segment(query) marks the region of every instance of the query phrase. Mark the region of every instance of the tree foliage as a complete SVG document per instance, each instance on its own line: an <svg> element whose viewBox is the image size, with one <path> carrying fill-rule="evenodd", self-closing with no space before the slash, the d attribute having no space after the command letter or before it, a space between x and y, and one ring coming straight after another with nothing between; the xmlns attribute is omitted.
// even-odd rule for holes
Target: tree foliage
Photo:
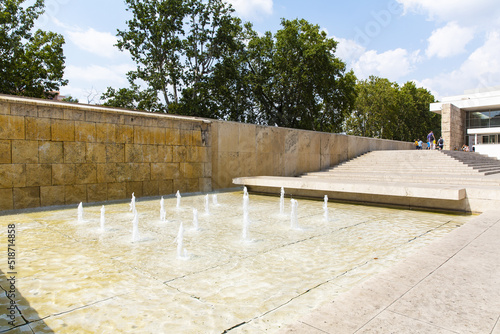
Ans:
<svg viewBox="0 0 500 334"><path fill-rule="evenodd" d="M401 87L396 83L391 82L387 79L371 76L368 80L360 81L356 84L357 97L354 110L345 122L345 129L348 134L378 138L411 141L420 138L424 138L431 129L438 137L440 133L440 115L433 113L429 111L429 104L434 102L434 97L429 91L423 88L417 88L413 82L407 82Z"/></svg>
<svg viewBox="0 0 500 334"><path fill-rule="evenodd" d="M37 0L30 6L23 7L24 0L2 0L0 4L0 93L36 97L50 97L52 92L67 84L67 80L63 80L64 64L65 58L63 54L63 48L64 40L63 36L55 33L38 30L32 32L35 20L44 12L44 0Z"/></svg>

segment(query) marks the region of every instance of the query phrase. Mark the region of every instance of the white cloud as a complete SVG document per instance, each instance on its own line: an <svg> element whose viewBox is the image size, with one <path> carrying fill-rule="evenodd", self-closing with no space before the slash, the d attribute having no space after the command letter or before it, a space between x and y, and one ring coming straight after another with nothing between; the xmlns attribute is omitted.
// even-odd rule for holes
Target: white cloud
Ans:
<svg viewBox="0 0 500 334"><path fill-rule="evenodd" d="M81 49L94 54L102 56L108 58L112 58L121 52L113 45L117 43L117 38L110 33L106 32L101 32L97 31L92 28L90 28L85 31L77 30L68 30L67 35L72 42Z"/></svg>
<svg viewBox="0 0 500 334"><path fill-rule="evenodd" d="M225 0L233 6L233 7L238 14L245 17L251 17L255 18L262 14L267 15L271 15L273 12L273 0Z"/></svg>
<svg viewBox="0 0 500 334"><path fill-rule="evenodd" d="M331 37L338 42L336 52L336 56L346 63L350 63L357 60L366 52L366 48L353 40L335 37Z"/></svg>
<svg viewBox="0 0 500 334"><path fill-rule="evenodd" d="M70 82L85 81L91 84L100 83L104 82L114 86L118 86L129 85L125 75L128 71L136 69L135 67L129 64L124 64L122 65L115 65L106 67L98 65L92 65L85 67L80 67L72 65L67 66L65 72L65 78L69 79Z"/></svg>
<svg viewBox="0 0 500 334"><path fill-rule="evenodd" d="M455 22L449 22L447 25L432 32L432 34L428 39L429 44L425 54L429 57L437 56L439 58L444 58L456 55L466 51L465 46L474 38L474 29L461 27Z"/></svg>
<svg viewBox="0 0 500 334"><path fill-rule="evenodd" d="M497 31L488 35L484 44L469 55L469 57L463 62L459 68L451 72L442 73L432 78L426 79L421 82L430 89L439 96L444 96L462 94L464 90L478 88L485 88L500 85L500 59L497 54L500 54L500 35Z"/></svg>
<svg viewBox="0 0 500 334"><path fill-rule="evenodd" d="M399 48L394 50L390 50L382 53L378 53L374 50L370 50L366 52L356 61L352 65L354 72L359 79L365 79L372 75L387 78L392 81L396 81L400 78L408 74L413 71L415 63L419 61L419 50L411 53L404 49Z"/></svg>

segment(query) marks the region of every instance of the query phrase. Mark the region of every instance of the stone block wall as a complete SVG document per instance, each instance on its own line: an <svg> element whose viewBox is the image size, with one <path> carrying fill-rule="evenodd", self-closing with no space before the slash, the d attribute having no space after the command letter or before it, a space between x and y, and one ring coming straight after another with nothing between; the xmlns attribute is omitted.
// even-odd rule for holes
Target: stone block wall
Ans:
<svg viewBox="0 0 500 334"><path fill-rule="evenodd" d="M452 104L442 104L442 135L444 142L444 150L450 150L461 149L462 145L465 144L465 111Z"/></svg>
<svg viewBox="0 0 500 334"><path fill-rule="evenodd" d="M24 99L2 96L0 100L0 210L92 202L129 198L133 191L137 197L174 193L177 189L182 192L211 191L209 131L210 124L198 119L182 118L90 106L74 105L38 100Z"/></svg>
<svg viewBox="0 0 500 334"><path fill-rule="evenodd" d="M413 149L413 144L409 143L282 128L126 110L0 95L0 211L25 208L127 199L134 193L136 197L165 195L180 192L207 192L217 189L233 187L232 179L237 177L261 175L290 176L323 169L372 150L392 149Z"/></svg>

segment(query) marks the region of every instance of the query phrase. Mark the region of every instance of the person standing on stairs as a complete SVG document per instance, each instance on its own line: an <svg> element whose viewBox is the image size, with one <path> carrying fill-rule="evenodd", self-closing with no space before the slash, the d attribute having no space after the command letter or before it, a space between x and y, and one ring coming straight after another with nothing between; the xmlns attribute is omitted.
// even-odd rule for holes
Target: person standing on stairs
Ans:
<svg viewBox="0 0 500 334"><path fill-rule="evenodd" d="M431 146L433 142L435 139L433 132L434 131L430 131L430 132L427 136L427 149L431 150Z"/></svg>

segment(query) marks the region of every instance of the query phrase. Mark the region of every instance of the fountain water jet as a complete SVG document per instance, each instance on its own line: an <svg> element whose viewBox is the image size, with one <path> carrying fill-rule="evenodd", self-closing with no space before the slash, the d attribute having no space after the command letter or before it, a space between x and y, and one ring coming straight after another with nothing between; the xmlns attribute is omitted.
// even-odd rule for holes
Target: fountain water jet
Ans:
<svg viewBox="0 0 500 334"><path fill-rule="evenodd" d="M160 221L165 222L166 220L166 213L164 203L164 199L162 195L160 202Z"/></svg>
<svg viewBox="0 0 500 334"><path fill-rule="evenodd" d="M210 214L209 209L209 196L210 195L206 194L205 199L205 214L208 215Z"/></svg>
<svg viewBox="0 0 500 334"><path fill-rule="evenodd" d="M218 204L217 194L213 194L212 197L212 201L213 205L217 206Z"/></svg>
<svg viewBox="0 0 500 334"><path fill-rule="evenodd" d="M181 200L181 196L179 190L175 193L177 194L175 195L177 199L176 208L178 209L180 208Z"/></svg>
<svg viewBox="0 0 500 334"><path fill-rule="evenodd" d="M83 205L81 201L80 204L78 206L78 221L79 223L83 222Z"/></svg>
<svg viewBox="0 0 500 334"><path fill-rule="evenodd" d="M138 224L138 217L137 210L134 215L133 222L132 239L132 241L133 243L139 241L140 237L139 235Z"/></svg>
<svg viewBox="0 0 500 334"><path fill-rule="evenodd" d="M324 205L323 203L324 215L325 220L327 223L329 218L328 205L328 197L326 194L324 197Z"/></svg>
<svg viewBox="0 0 500 334"><path fill-rule="evenodd" d="M284 196L285 194L284 189L285 188L281 187L280 196L280 214L283 215L284 213L285 208L284 201Z"/></svg>
<svg viewBox="0 0 500 334"><path fill-rule="evenodd" d="M100 218L100 229L101 231L105 231L105 209L104 204L101 208L100 213L101 213Z"/></svg>
<svg viewBox="0 0 500 334"><path fill-rule="evenodd" d="M134 193L132 193L132 197L130 205L130 212L131 210L134 215L137 213L136 206L136 199L134 195Z"/></svg>
<svg viewBox="0 0 500 334"><path fill-rule="evenodd" d="M193 226L195 230L199 230L198 214L198 210L195 208L193 208Z"/></svg>
<svg viewBox="0 0 500 334"><path fill-rule="evenodd" d="M249 197L247 192L243 197L243 229L242 236L244 240L248 240L249 219L248 204L249 206Z"/></svg>
<svg viewBox="0 0 500 334"><path fill-rule="evenodd" d="M183 223L181 222L177 236L174 241L175 242L177 242L177 258L185 260L188 259L188 254L186 249L184 248L183 243L183 236L184 232Z"/></svg>
<svg viewBox="0 0 500 334"><path fill-rule="evenodd" d="M297 213L298 206L298 202L297 200L291 199L291 228L294 229L299 229L298 222L298 211Z"/></svg>

